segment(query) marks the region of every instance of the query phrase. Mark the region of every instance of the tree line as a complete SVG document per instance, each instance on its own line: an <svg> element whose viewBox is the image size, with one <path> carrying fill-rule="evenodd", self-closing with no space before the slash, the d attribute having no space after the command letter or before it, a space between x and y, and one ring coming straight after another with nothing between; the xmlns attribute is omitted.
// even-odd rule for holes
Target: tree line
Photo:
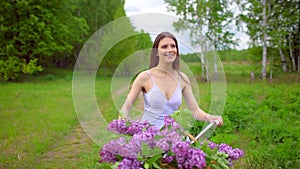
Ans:
<svg viewBox="0 0 300 169"><path fill-rule="evenodd" d="M178 31L190 29L191 40L196 44L198 44L207 50L204 42L206 37L212 44L215 50L223 50L235 48L238 43L238 39L233 38L236 31L246 31L249 36L251 41L249 47L261 50L261 64L262 62L261 78L266 80L267 74L267 65L271 62L281 62L282 72L300 72L300 2L297 0L214 0L193 0L189 1L181 0L164 0L168 5L168 9L176 13L181 18L174 25ZM205 64L205 57L200 55L203 64ZM272 71L272 66L269 73L271 79ZM247 29L243 30L244 24Z"/></svg>
<svg viewBox="0 0 300 169"><path fill-rule="evenodd" d="M64 68L73 66L83 45L92 34L104 25L118 18L125 16L124 4L125 0L102 1L92 0L56 0L47 2L35 0L2 0L0 4L0 33L0 81L16 80L22 74L34 74L51 67ZM266 79L268 63L280 63L282 72L300 72L300 4L298 0L281 1L269 0L195 0L188 1L182 0L165 0L169 10L175 12L180 19L173 25L177 31L190 30L190 38L193 43L202 46L203 51L210 50L205 43L204 37L208 39L216 50L224 50L233 49L240 43L234 36L237 31L246 31L251 40L249 47L261 50L261 62L262 66L261 79ZM143 33L143 35L130 38L126 41L118 43L103 61L105 66L105 72L111 71L124 59L125 55L140 49L151 47L151 40L149 34ZM201 54L201 61L205 66L205 56ZM268 73L272 76L272 66ZM135 31L133 25L131 31ZM244 24L247 29L243 30Z"/></svg>
<svg viewBox="0 0 300 169"><path fill-rule="evenodd" d="M73 66L83 45L91 35L104 25L118 18L125 16L124 4L125 0L102 1L94 0L57 0L51 1L29 0L4 0L0 2L0 66L0 81L16 80L21 74L34 74L48 68L69 68ZM121 52L129 53L143 47L137 41L143 40L147 44L142 44L148 47L151 42L150 36L146 34L142 34L143 38L136 37L130 38L131 43L124 43L118 44L114 51L110 51L108 55L116 55L119 57L109 57L120 60L126 56ZM108 56L104 61L109 68L114 68L118 62L110 62ZM135 27L131 26L133 32Z"/></svg>

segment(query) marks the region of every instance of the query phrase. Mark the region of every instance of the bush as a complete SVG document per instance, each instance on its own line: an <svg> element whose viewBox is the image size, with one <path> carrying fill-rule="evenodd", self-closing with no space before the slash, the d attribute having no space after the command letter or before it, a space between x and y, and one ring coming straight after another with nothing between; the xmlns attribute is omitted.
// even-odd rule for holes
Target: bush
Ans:
<svg viewBox="0 0 300 169"><path fill-rule="evenodd" d="M14 56L10 57L6 60L0 60L0 79L3 81L14 80L18 78L21 71L22 65L22 63L19 58L18 58Z"/></svg>
<svg viewBox="0 0 300 169"><path fill-rule="evenodd" d="M55 78L56 77L52 74L47 74L45 77L46 80L53 81Z"/></svg>
<svg viewBox="0 0 300 169"><path fill-rule="evenodd" d="M39 72L43 71L43 69L41 66L37 65L37 58L30 60L29 64L24 61L26 60L23 60L17 57L13 56L10 57L7 58L9 59L4 60L0 60L0 80L3 81L17 80L21 73L22 74L27 74L31 75L36 73Z"/></svg>
<svg viewBox="0 0 300 169"><path fill-rule="evenodd" d="M36 58L35 58L31 60L30 61L28 64L23 64L22 67L22 73L31 75L36 73L39 72L43 71L43 68L41 66L37 65L37 63L38 59Z"/></svg>

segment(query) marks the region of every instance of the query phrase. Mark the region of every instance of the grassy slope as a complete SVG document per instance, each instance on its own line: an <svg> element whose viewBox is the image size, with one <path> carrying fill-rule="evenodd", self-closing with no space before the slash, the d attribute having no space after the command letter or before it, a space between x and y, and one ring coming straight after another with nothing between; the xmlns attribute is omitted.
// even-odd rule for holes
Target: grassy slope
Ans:
<svg viewBox="0 0 300 169"><path fill-rule="evenodd" d="M72 98L72 85L70 75L52 76L48 74L44 76L35 78L32 82L16 83L0 83L0 168L75 168L97 168L98 153L99 147L91 142L87 141L79 148L69 143L70 135L76 135L76 131L80 128L73 105ZM286 151L274 148L274 152L259 152L267 150L266 145L262 143L257 143L255 139L262 140L262 137L269 137L266 133L271 132L271 136L276 139L283 132L276 133L272 135L272 131L274 120L279 119L279 125L284 126L292 125L295 128L288 128L289 135L296 135L296 133L290 130L298 130L299 120L296 115L300 112L294 107L299 107L299 93L300 89L298 84L286 83L286 76L280 77L284 80L277 84L263 83L258 79L254 81L249 80L248 73L249 69L245 69L244 73L238 72L233 63L224 66L226 70L231 69L227 74L231 73L237 76L226 78L232 82L228 82L227 100L224 114L229 124L216 131L216 135L213 139L220 142L221 141L232 144L245 150L246 154L245 160L256 160L258 166L262 164L264 160L272 160L272 154L265 158L265 153L285 153L283 158L289 158ZM110 102L110 81L107 77L96 80L96 92L97 100L99 104ZM63 157L57 157L63 160L41 161L47 152L51 151L55 152L64 153L64 151L56 150L66 146L69 152L76 152L75 158ZM201 96L200 104L206 111L209 107L210 99L209 85L202 84L199 89ZM109 104L101 105L105 112L110 112L115 111L115 108ZM246 168L250 161L243 161L240 168ZM293 150L292 143L281 149ZM272 142L272 137L269 144L274 147L278 147L277 143ZM262 130L256 130L262 125L267 126ZM294 136L284 136L291 142L289 138L294 139ZM293 79L298 78L299 80L299 75L292 75ZM105 116L110 119L115 116L110 115ZM280 126L275 126L276 131L280 129ZM84 133L80 135L77 137L84 137ZM259 134L259 139L254 136ZM257 158L252 157L257 153ZM232 127L230 123L235 123ZM250 126L254 127L249 129Z"/></svg>

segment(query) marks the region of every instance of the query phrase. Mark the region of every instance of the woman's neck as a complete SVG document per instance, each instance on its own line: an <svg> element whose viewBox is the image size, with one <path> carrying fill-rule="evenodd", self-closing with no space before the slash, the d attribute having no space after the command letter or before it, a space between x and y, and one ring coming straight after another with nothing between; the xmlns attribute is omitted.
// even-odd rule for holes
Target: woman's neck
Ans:
<svg viewBox="0 0 300 169"><path fill-rule="evenodd" d="M175 70L174 68L173 70L172 64L158 64L155 68L159 70L161 70L172 74Z"/></svg>

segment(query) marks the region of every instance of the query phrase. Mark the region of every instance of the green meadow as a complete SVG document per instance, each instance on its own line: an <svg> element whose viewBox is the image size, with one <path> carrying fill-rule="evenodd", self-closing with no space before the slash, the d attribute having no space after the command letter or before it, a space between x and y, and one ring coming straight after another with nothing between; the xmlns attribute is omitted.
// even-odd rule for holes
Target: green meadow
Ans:
<svg viewBox="0 0 300 169"><path fill-rule="evenodd" d="M98 164L100 147L96 144L86 135L79 122L74 108L72 96L72 70L52 70L36 76L26 78L19 82L0 83L0 168L35 168L39 169L50 168L56 169L61 168L100 168ZM225 142L234 147L239 147L245 151L245 156L233 168L296 168L300 166L300 147L299 143L300 119L300 95L299 74L276 74L272 81L262 81L258 78L250 80L251 66L225 62L224 67L227 80L226 103L223 115L225 124L217 129L210 139L218 143ZM116 111L111 94L111 77L104 77L98 76L95 81L95 95L101 111L107 119L117 118ZM200 106L205 110L209 110L211 96L210 84L199 80ZM197 74L194 69L195 65L191 64L190 67L195 74Z"/></svg>
<svg viewBox="0 0 300 169"><path fill-rule="evenodd" d="M194 92L201 108L209 113L223 116L224 125L211 132L209 139L217 143L225 143L245 151L245 156L235 163L232 168L239 169L300 169L300 163L300 46L299 35L300 29L299 0L289 1L241 1L182 1L168 0L147 2L143 5L134 1L118 0L56 0L52 1L32 0L1 0L0 5L0 113L0 169L102 169L99 163L100 138L107 141L116 136L106 132L107 123L118 117L118 110L124 102L128 92L131 79L127 77L147 65L153 43L153 35L162 29L171 30L178 35L178 44L185 46L181 49L176 45L181 61L182 71L191 76ZM162 1L168 9L158 9L176 14L177 18L167 18L167 16L149 15L140 7L157 7ZM219 69L224 67L226 78L226 100L224 110L219 108L224 98L213 94L220 92L215 87L221 87ZM194 124L189 132L194 135L198 134L206 123L189 120L182 112L181 119L185 125ZM136 118L141 117L143 109L142 99L140 96L129 115ZM85 76L73 77L73 68L89 73L97 73L95 80ZM136 18L131 15L135 11L146 14ZM246 42L248 49L236 50ZM211 84L207 80L218 80ZM240 7L237 13L234 5ZM210 70L205 75L202 70ZM157 25L151 22L157 21Z"/></svg>

